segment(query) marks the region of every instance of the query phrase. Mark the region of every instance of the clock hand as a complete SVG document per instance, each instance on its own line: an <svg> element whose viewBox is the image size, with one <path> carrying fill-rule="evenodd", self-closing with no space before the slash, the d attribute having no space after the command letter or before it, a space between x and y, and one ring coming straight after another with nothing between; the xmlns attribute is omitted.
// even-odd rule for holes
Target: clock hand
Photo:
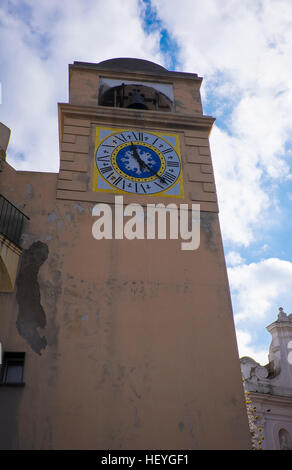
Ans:
<svg viewBox="0 0 292 470"><path fill-rule="evenodd" d="M165 179L157 173L154 172L153 174L153 169L147 164L142 160L141 161L142 163L144 167L145 167L151 171L153 175L156 175L160 180L161 181L164 183L166 183Z"/></svg>
<svg viewBox="0 0 292 470"><path fill-rule="evenodd" d="M131 141L131 150L132 148L134 158L138 161L140 167L140 171L143 168L144 164L144 163L140 157L134 144Z"/></svg>
<svg viewBox="0 0 292 470"><path fill-rule="evenodd" d="M151 171L153 175L155 175L164 183L166 182L165 179L156 173L153 173L153 169L147 164L143 161L139 155L135 145L131 142L131 148L133 152L134 156L138 162L140 166L140 169L144 167Z"/></svg>
<svg viewBox="0 0 292 470"><path fill-rule="evenodd" d="M164 183L166 182L164 178L157 174L158 173L153 172L153 169L140 158L142 157L139 156L135 146L133 144L133 151L137 160L140 163L140 169L142 164L142 168L144 167L151 171L152 174L155 175Z"/></svg>
<svg viewBox="0 0 292 470"><path fill-rule="evenodd" d="M148 165L144 162L142 160L143 166L144 166L149 169L152 173L152 174L157 176L160 180L162 183L166 183L166 180L161 176L157 173L154 172L153 174L153 169Z"/></svg>

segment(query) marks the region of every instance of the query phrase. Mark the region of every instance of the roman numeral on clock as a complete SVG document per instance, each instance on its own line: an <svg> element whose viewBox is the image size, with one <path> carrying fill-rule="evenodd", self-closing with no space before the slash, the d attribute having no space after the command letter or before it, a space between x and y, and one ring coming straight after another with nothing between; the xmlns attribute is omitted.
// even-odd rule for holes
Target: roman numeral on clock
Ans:
<svg viewBox="0 0 292 470"><path fill-rule="evenodd" d="M175 162L167 161L167 166L170 167L179 167L179 163L177 162Z"/></svg>
<svg viewBox="0 0 292 470"><path fill-rule="evenodd" d="M170 183L172 183L176 180L176 176L175 176L170 173L166 171L162 176L164 180L165 180Z"/></svg>
<svg viewBox="0 0 292 470"><path fill-rule="evenodd" d="M109 160L110 156L101 156L96 158L98 159L96 160L106 162L110 163L109 162Z"/></svg>
<svg viewBox="0 0 292 470"><path fill-rule="evenodd" d="M125 136L121 133L120 136L117 136L116 134L115 138L116 138L123 142L127 142L127 140Z"/></svg>
<svg viewBox="0 0 292 470"><path fill-rule="evenodd" d="M165 189L165 188L155 181L154 180L154 184L161 188L161 189Z"/></svg>
<svg viewBox="0 0 292 470"><path fill-rule="evenodd" d="M168 149L162 151L163 154L166 154L173 151L173 149L172 148L168 148Z"/></svg>
<svg viewBox="0 0 292 470"><path fill-rule="evenodd" d="M112 183L112 184L117 186L123 178L120 176Z"/></svg>
<svg viewBox="0 0 292 470"><path fill-rule="evenodd" d="M104 168L99 169L101 170L99 171L103 174L104 174L108 172L113 170L114 169L110 166L108 166Z"/></svg>

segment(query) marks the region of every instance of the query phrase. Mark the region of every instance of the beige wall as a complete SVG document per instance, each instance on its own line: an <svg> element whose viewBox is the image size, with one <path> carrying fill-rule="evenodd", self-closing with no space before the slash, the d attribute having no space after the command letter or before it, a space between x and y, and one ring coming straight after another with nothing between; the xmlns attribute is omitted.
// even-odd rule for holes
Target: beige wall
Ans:
<svg viewBox="0 0 292 470"><path fill-rule="evenodd" d="M3 349L26 351L25 386L10 396L4 386L0 390L0 402L7 424L6 435L2 427L0 434L4 448L157 449L249 449L250 442L223 250L218 219L215 187L207 135L214 120L200 116L166 114L122 109L81 108L86 93L80 70L71 81L75 104L59 106L61 133L61 165L59 175L15 171L7 164L0 175L2 192L30 217L23 236L23 260L13 294L0 294L0 330ZM95 240L90 233L94 219L91 214L94 204L100 201L113 202L113 195L92 193L92 181L94 130L98 123L168 130L179 133L181 139L186 198L176 202L201 203L201 245L197 251L182 251L178 240ZM135 200L135 196L124 197L124 202L162 202L153 197ZM190 95L183 86L175 92L190 106ZM6 409L11 400L14 405L9 423ZM94 87L94 72L92 78L89 87Z"/></svg>

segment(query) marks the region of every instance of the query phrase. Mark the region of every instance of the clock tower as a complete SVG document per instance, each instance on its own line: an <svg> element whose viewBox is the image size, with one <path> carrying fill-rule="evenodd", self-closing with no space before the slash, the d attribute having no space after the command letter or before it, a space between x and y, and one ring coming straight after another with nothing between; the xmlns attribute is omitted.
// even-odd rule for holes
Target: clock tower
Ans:
<svg viewBox="0 0 292 470"><path fill-rule="evenodd" d="M14 314L1 320L10 336L3 348L25 352L24 378L25 384L17 403L19 420L17 426L19 448L93 449L249 449L250 441L227 275L219 224L216 191L208 138L215 119L203 114L200 95L201 78L194 74L169 71L159 65L145 60L122 58L107 60L97 64L77 62L69 66L69 102L59 104L60 170L58 174L25 175L8 169L7 192L14 182L16 195L21 199L29 178L31 189L25 208L29 221L24 235L22 261L14 293L7 294L3 301L8 311L17 306ZM123 218L127 219L126 207L133 204L140 207L139 216L147 226L149 206L160 204L182 207L191 214L193 204L200 207L200 242L196 249L182 250L180 242L172 237L135 237L117 236L115 213L118 201ZM111 235L94 237L93 225L106 207L111 211ZM32 282L39 295L28 299ZM28 276L30 268L36 275Z"/></svg>

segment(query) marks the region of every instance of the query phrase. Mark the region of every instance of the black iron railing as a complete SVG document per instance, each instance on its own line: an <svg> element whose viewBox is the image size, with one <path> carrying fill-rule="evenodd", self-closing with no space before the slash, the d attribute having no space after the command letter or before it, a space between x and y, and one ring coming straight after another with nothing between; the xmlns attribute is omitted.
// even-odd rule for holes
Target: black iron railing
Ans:
<svg viewBox="0 0 292 470"><path fill-rule="evenodd" d="M0 195L0 233L13 243L18 246L20 245L20 237L21 237L24 220L29 218L16 207L5 198L4 196Z"/></svg>

